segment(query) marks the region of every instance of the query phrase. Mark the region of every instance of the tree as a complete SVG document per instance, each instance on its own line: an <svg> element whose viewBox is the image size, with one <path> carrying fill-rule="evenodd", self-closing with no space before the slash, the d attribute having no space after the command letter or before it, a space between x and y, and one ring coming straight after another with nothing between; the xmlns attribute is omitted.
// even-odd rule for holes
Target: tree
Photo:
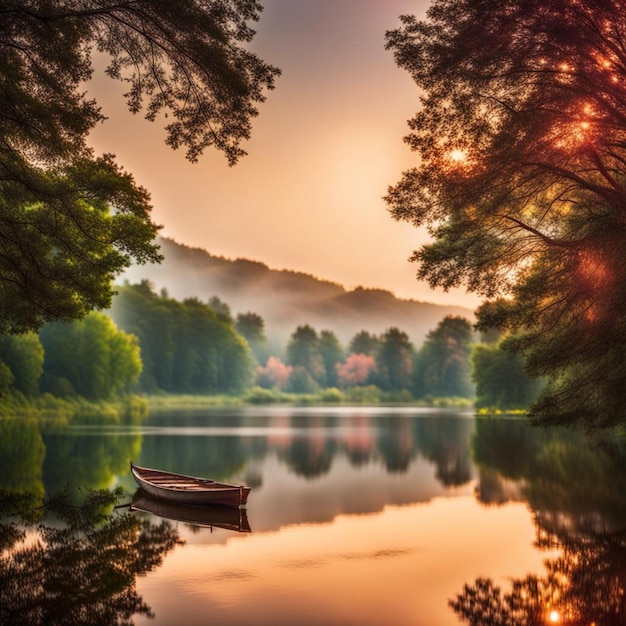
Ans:
<svg viewBox="0 0 626 626"><path fill-rule="evenodd" d="M416 356L414 376L415 384L415 391L417 396L431 395L441 397L473 397L474 391L470 377L471 368L470 363L470 356L473 342L472 327L469 321L461 317L448 315L438 325L436 329L428 333L424 344Z"/></svg>
<svg viewBox="0 0 626 626"><path fill-rule="evenodd" d="M376 366L374 357L358 353L352 353L347 356L344 363L337 363L336 370L338 382L341 387L359 386L367 384L374 372Z"/></svg>
<svg viewBox="0 0 626 626"><path fill-rule="evenodd" d="M289 376L289 380L286 389L292 393L311 394L319 391L319 384L311 375L308 369L301 365L297 365L292 368Z"/></svg>
<svg viewBox="0 0 626 626"><path fill-rule="evenodd" d="M472 379L476 386L476 408L483 407L505 409L525 409L537 398L543 382L529 377L523 369L523 361L519 355L515 355L501 349L499 345L478 344L474 348L471 355L472 371Z"/></svg>
<svg viewBox="0 0 626 626"><path fill-rule="evenodd" d="M231 317L216 313L212 307L193 297L180 302L163 295L157 296L148 282L143 282L136 285L127 284L121 287L112 307L111 314L120 327L139 338L144 366L144 372L140 381L140 387L147 391L161 390L174 393L207 393L240 391L251 385L253 373L253 359L248 344L235 330Z"/></svg>
<svg viewBox="0 0 626 626"><path fill-rule="evenodd" d="M120 330L109 317L102 313L92 312L82 320L71 323L56 322L44 326L39 336L44 349L44 380L47 392L58 393L59 386L91 400L107 399L124 392L138 380L142 366L137 338Z"/></svg>
<svg viewBox="0 0 626 626"><path fill-rule="evenodd" d="M349 345L349 353L362 354L369 356L374 356L380 347L380 338L375 335L369 333L368 331L362 330L353 337Z"/></svg>
<svg viewBox="0 0 626 626"><path fill-rule="evenodd" d="M376 357L376 366L378 381L382 389L396 391L407 389L411 386L412 360L414 349L406 333L392 326L381 336L381 345Z"/></svg>
<svg viewBox="0 0 626 626"><path fill-rule="evenodd" d="M220 317L225 321L230 322L233 320L231 311L230 306L216 295L214 295L209 299L208 303L211 309Z"/></svg>
<svg viewBox="0 0 626 626"><path fill-rule="evenodd" d="M254 355L258 362L263 364L267 362L269 355L269 348L266 334L265 333L265 324L263 318L256 313L250 312L238 314L235 323L235 328L239 334L246 339Z"/></svg>
<svg viewBox="0 0 626 626"><path fill-rule="evenodd" d="M38 336L34 333L27 333L19 336L0 336L0 359L10 370L13 376L13 387L28 397L36 396L39 389L39 380L43 372L44 350Z"/></svg>
<svg viewBox="0 0 626 626"><path fill-rule="evenodd" d="M298 367L303 368L316 383L321 383L325 382L325 369L320 350L320 341L317 333L315 329L308 325L298 326L291 336L287 346L287 360L288 364L294 367L294 372L291 374L299 379L303 376L299 369L296 373Z"/></svg>
<svg viewBox="0 0 626 626"><path fill-rule="evenodd" d="M147 120L166 119L167 143L173 148L186 147L188 159L195 162L206 147L213 146L224 152L231 165L244 153L239 144L250 135L250 124L265 89L271 89L278 72L246 49L254 33L246 22L258 20L261 7L255 0L186 0L173 4L156 0L59 0L6 0L0 9L0 333L38 330L45 321L81 319L90 309L110 306L113 279L134 260L141 263L161 259L153 240L159 227L150 220L150 195L108 155L97 156L85 141L90 131L105 118L96 102L85 97L84 84L92 75L92 52L97 51L109 56L108 76L128 83L127 104L134 114L144 110Z"/></svg>
<svg viewBox="0 0 626 626"><path fill-rule="evenodd" d="M271 356L267 361L265 367L261 367L257 370L256 379L256 383L263 388L274 388L282 390L288 383L293 370L291 366L285 365L279 358Z"/></svg>
<svg viewBox="0 0 626 626"><path fill-rule="evenodd" d="M329 387L336 386L337 382L337 376L336 367L343 358L343 349L335 333L329 330L321 330L319 340L319 351L324 365L325 373L325 384Z"/></svg>
<svg viewBox="0 0 626 626"><path fill-rule="evenodd" d="M387 33L387 43L400 67L407 69L423 92L422 107L410 123L411 132L405 141L419 154L419 166L405 172L400 182L389 190L387 197L393 217L427 227L434 241L412 254L420 277L445 288L462 284L493 301L478 310L479 324L511 332L503 346L525 356L529 374L547 377L552 384L530 413L537 420L607 425L626 419L626 371L622 357L626 343L626 262L621 252L625 235L626 161L626 57L623 44L626 33L626 5L623 0L559 0L554 2L483 0L434 0L424 22L404 15L401 28Z"/></svg>

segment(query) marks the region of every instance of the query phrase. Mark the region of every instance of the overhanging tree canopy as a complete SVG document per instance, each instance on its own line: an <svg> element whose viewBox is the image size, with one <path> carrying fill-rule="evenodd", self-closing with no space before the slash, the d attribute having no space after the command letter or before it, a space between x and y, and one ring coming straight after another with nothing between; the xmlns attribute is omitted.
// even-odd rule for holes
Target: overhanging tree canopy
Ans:
<svg viewBox="0 0 626 626"><path fill-rule="evenodd" d="M192 162L210 145L224 152L231 165L245 153L239 144L250 136L251 120L279 72L245 48L255 33L247 24L258 19L261 7L255 0L182 0L174 3L157 0L8 0L0 5L0 333L37 329L45 320L81 318L89 309L108 306L111 296L111 279L134 259L140 262L159 260L157 248L152 242L159 227L150 221L150 195L116 164L112 155L96 156L85 142L90 130L104 118L96 102L86 97L83 85L92 75L91 57L95 50L109 55L108 75L128 83L127 102L131 112L144 111L148 121L165 115L168 144L173 148L184 147Z"/></svg>
<svg viewBox="0 0 626 626"><path fill-rule="evenodd" d="M536 0L434 0L424 22L405 15L400 28L387 34L387 43L400 67L407 69L423 92L421 109L409 123L411 131L405 141L419 154L419 164L390 189L387 197L393 217L428 227L434 241L412 254L420 277L445 288L462 284L492 300L478 311L480 324L509 331L508 346L525 354L530 373L548 377L553 385L533 409L533 416L554 421L581 421L606 425L626 419L626 368L622 360L626 342L626 259L622 247L626 239L626 8L624 0L558 0L548 3Z"/></svg>

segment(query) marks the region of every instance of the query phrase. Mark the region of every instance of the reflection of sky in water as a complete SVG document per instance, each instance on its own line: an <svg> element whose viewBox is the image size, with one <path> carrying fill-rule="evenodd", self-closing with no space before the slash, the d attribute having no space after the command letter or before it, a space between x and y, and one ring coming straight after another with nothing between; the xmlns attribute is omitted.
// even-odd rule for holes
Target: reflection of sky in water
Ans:
<svg viewBox="0 0 626 626"><path fill-rule="evenodd" d="M138 590L156 613L156 624L178 624L183 614L185 624L274 625L403 625L445 626L461 623L448 607L448 600L480 572L490 572L500 584L505 584L509 577L540 569L544 554L533 549L534 529L529 512L523 505L511 505L494 509L481 507L471 495L452 498L436 498L421 505L385 507L381 512L364 515L340 515L327 523L291 525L272 532L254 532L250 535L224 534L225 543L218 545L186 545L170 554L161 568L138 582ZM251 513L253 532L256 521ZM155 623L142 620L137 623Z"/></svg>

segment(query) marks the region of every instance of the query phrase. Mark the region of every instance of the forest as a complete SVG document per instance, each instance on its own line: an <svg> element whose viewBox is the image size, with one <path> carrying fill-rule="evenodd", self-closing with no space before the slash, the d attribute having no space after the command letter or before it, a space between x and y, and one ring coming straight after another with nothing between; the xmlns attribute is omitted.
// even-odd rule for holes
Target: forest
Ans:
<svg viewBox="0 0 626 626"><path fill-rule="evenodd" d="M525 405L536 385L506 380L495 393L486 373L518 368L520 357L528 374L546 384L528 413L537 422L609 427L625 420L623 353L624 268L621 262L624 233L624 83L623 8L620 2L497 3L457 4L440 0L424 23L414 15L402 15L399 26L385 33L385 47L422 93L405 140L420 166L406 169L384 197L392 218L427 230L432 239L411 254L418 278L444 290L462 286L484 300L475 314L482 334L498 328L502 341L466 353L452 333L451 345L440 351L435 327L420 347L409 347L400 325L375 332L380 345L375 354L353 353L348 345L335 365L346 367L352 353L375 359L367 381L384 393L405 393L416 399L448 394L477 398L477 405ZM166 144L194 163L209 149L221 153L232 166L247 154L241 144L250 138L253 120L282 71L248 49L262 8L258 2L218 3L209 11L204 3L184 2L174 14L161 2L123 3L93 2L53 3L30 0L3 4L0 115L0 210L2 249L0 256L0 330L6 337L0 384L3 394L51 393L99 398L119 396L124 389L240 392L255 384L255 370L275 364L247 358L245 345L217 318L211 321L199 303L183 302L185 325L221 329L228 352L220 366L202 356L202 347L183 344L192 360L183 371L169 371L176 358L170 347L159 364L138 328L118 329L138 337L142 370L130 365L122 381L106 371L121 349L129 361L132 349L113 347L115 331L100 331L108 348L92 382L84 372L65 372L45 351L45 343L76 332L87 336L100 324L91 312L110 309L117 280L130 265L162 262L150 194L109 152L100 154L89 144L89 134L107 118L99 101L88 96L84 86L98 69L124 86L127 109L163 126ZM295 388L351 388L319 354L302 363L295 347L306 340L325 346L332 338L296 329L282 355L270 355L291 369L288 383ZM80 331L45 326L84 320ZM423 355L431 349L445 365L424 364ZM18 364L23 352L33 362L26 377ZM106 57L103 69L94 62L96 53ZM169 342L176 333L163 327Z"/></svg>
<svg viewBox="0 0 626 626"><path fill-rule="evenodd" d="M297 326L280 352L274 354L266 338L263 317L253 312L232 314L229 305L215 296L206 303L192 297L179 302L163 290L158 294L148 281L120 286L109 312L92 312L80 321L45 323L39 332L0 336L0 397L6 406L49 398L95 402L118 402L130 394L145 396L174 395L223 396L245 402L321 402L342 403L417 402L422 404L444 406L452 403L488 409L523 410L538 394L541 384L525 375L520 358L500 349L498 333L483 333L478 339L469 321L459 316L446 316L427 335L421 347L414 346L405 331L394 326L379 334L360 329L344 347L331 329L318 330L307 324Z"/></svg>

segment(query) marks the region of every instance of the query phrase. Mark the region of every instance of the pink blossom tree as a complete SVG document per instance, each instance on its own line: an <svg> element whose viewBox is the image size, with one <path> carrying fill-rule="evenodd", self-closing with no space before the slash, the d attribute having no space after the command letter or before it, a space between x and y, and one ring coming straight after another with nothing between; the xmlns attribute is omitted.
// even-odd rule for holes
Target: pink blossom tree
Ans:
<svg viewBox="0 0 626 626"><path fill-rule="evenodd" d="M375 367L375 361L374 357L363 354L350 353L344 362L336 365L336 369L339 385L343 387L356 386L365 384L368 380Z"/></svg>
<svg viewBox="0 0 626 626"><path fill-rule="evenodd" d="M271 356L268 360L265 367L261 367L257 370L256 383L262 387L283 389L287 383L294 367L284 364L279 358Z"/></svg>

